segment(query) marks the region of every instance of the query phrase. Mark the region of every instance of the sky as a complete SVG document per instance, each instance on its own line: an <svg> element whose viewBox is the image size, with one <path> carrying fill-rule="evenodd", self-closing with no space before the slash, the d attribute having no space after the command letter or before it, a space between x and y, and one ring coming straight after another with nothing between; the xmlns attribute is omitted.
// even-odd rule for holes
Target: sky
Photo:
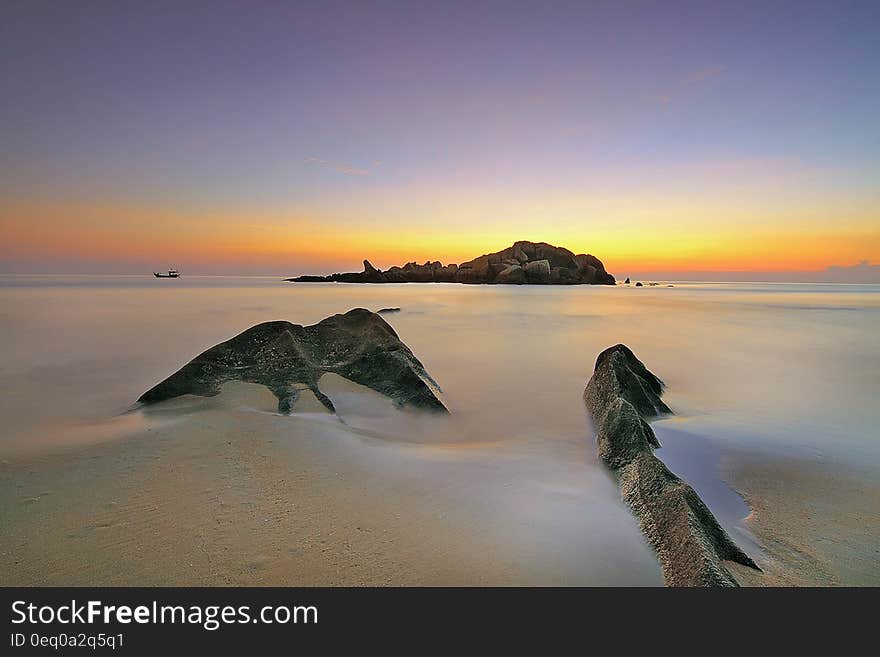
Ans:
<svg viewBox="0 0 880 657"><path fill-rule="evenodd" d="M631 272L786 276L786 271L877 277L880 251L880 11L878 2L514 2L270 2L56 2L4 0L0 13L0 273L139 273L176 267L190 274L295 274L358 270L364 257L380 268L412 261L461 262L527 238L594 254L619 278Z"/></svg>

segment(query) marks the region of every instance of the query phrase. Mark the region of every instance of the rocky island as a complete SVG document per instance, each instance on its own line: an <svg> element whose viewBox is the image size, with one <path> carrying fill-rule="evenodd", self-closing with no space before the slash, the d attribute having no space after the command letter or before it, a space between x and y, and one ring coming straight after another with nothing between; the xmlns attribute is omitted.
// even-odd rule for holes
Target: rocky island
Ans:
<svg viewBox="0 0 880 657"><path fill-rule="evenodd" d="M453 264L443 265L438 261L419 264L411 262L401 267L395 266L383 271L377 269L367 260L363 261L364 272L337 273L326 276L315 276L309 275L286 279L291 282L397 283L412 282L449 282L473 284L534 284L557 285L596 284L615 285L615 278L607 272L599 259L589 254L575 254L570 250L542 242L518 241L511 246L498 252L483 255L459 265Z"/></svg>
<svg viewBox="0 0 880 657"><path fill-rule="evenodd" d="M219 394L221 385L232 380L265 385L277 398L279 412L289 414L302 390L310 390L329 411L336 412L332 402L317 386L322 374L331 372L373 389L392 399L398 405L448 413L436 393L440 390L420 362L381 316L363 308L329 317L314 325L305 327L285 321L272 321L259 324L228 340L205 351L179 370L142 395L137 401L148 404L166 400L183 395L213 396Z"/></svg>
<svg viewBox="0 0 880 657"><path fill-rule="evenodd" d="M722 562L731 561L760 570L753 560L733 542L691 486L671 472L653 453L660 444L647 420L671 412L661 398L664 385L625 345L619 344L600 353L583 397L595 424L598 456L616 476L624 498L639 521L643 534L656 551L667 586L739 586Z"/></svg>

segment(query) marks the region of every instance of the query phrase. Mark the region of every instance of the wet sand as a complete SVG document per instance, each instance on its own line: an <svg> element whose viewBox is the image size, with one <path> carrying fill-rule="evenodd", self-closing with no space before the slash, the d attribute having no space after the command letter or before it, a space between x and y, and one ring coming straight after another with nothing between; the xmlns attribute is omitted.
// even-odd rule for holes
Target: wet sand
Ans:
<svg viewBox="0 0 880 657"><path fill-rule="evenodd" d="M530 453L498 449L498 443L389 442L368 426L385 424L393 410L388 400L332 375L321 385L357 422L346 424L305 394L290 417L276 415L276 398L261 386L230 382L216 398L185 397L152 407L136 422L114 423L135 428L116 440L0 463L0 496L4 528L0 542L0 573L4 585L526 585L662 584L659 569L626 510L602 520L606 533L587 525L569 533L564 521L606 511L591 505L591 489L576 487L578 478L594 476L598 470L578 468L530 472ZM679 456L691 456L689 475L717 509L725 525L763 569L763 574L728 563L737 580L745 586L880 585L880 482L875 475L816 456L813 460L695 444L694 437L677 439L667 427L663 435ZM737 506L725 512L714 478L706 469L715 471L746 500L752 513L735 527ZM590 486L615 487L609 478L601 477ZM559 503L558 517L546 512ZM593 450L586 437L583 452Z"/></svg>
<svg viewBox="0 0 880 657"><path fill-rule="evenodd" d="M583 442L548 460L545 443L538 451L516 441L448 441L447 429L422 415L397 412L387 398L335 375L324 375L320 388L333 399L342 417L330 414L308 390L298 401L292 416L277 415L277 399L263 386L229 382L217 398L182 397L97 425L94 445L75 440L64 450L0 462L0 583L7 585L307 585L662 585L659 568L628 510L620 503L609 513L607 498L618 495L613 481L590 460L594 449L585 424ZM778 451L737 448L681 430L688 422L674 417L656 425L665 447L657 454L695 487L734 539L759 563L764 573L726 564L744 586L807 586L880 585L880 477L814 453L811 459Z"/></svg>
<svg viewBox="0 0 880 657"><path fill-rule="evenodd" d="M516 450L499 453L494 445L397 444L372 438L311 406L288 418L273 413L277 400L262 386L227 384L222 395L211 399L184 398L159 405L146 416L146 427L117 441L1 464L0 487L4 530L0 539L0 578L4 585L307 585L661 584L660 572L625 508L602 520L604 532L591 532L590 517L603 513L579 480L593 472L601 474L590 485L613 491L614 484L596 468L564 468L551 479Z"/></svg>
<svg viewBox="0 0 880 657"><path fill-rule="evenodd" d="M0 464L0 495L4 528L0 542L0 573L4 585L470 585L662 584L659 569L625 509L613 517L606 537L592 535L590 526L568 535L561 520L591 514L590 491L571 484L597 470L576 468L538 475L539 487L559 486L537 502L527 454L498 450L495 444L389 443L373 431L346 425L305 394L290 418L276 415L276 399L262 386L232 383L216 398L182 398L153 407L120 439ZM875 475L817 457L811 460L712 447L721 454L701 458L696 467L715 470L746 500L752 512L743 523L756 542L750 545L727 517L728 529L765 570L762 574L728 563L739 583L748 586L880 585L880 482ZM364 425L386 423L390 402L333 376L321 384L345 410L359 412ZM558 492L561 516L548 518L545 510ZM694 444L692 437L675 448L681 452ZM590 485L615 486L605 478ZM710 492L709 506L721 504ZM584 452L593 449L585 437Z"/></svg>
<svg viewBox="0 0 880 657"><path fill-rule="evenodd" d="M781 457L777 454L730 452L723 458L722 473L726 481L743 495L752 510L745 523L762 546L765 554L754 557L765 573L761 574L734 564L727 564L740 583L749 586L880 586L880 479L874 471L859 472L852 466L819 456L813 459Z"/></svg>
<svg viewBox="0 0 880 657"><path fill-rule="evenodd" d="M587 487L577 485L602 470L554 464L546 471L531 466L535 454L489 443L390 442L368 427L389 424L390 401L332 375L321 386L355 422L345 423L304 394L291 417L278 416L275 396L261 386L230 382L217 398L184 397L152 407L137 420L113 424L133 428L123 438L0 463L0 496L4 528L0 541L0 575L5 585L529 585L662 584L658 566L625 508L611 515L594 500L595 491L610 492L615 483L601 475ZM880 585L880 483L876 475L816 457L812 460L698 444L692 436L673 439L673 431L665 427L666 450L675 458L690 457L677 463L718 510L723 523L764 570L762 574L728 563L738 582L747 586ZM724 508L719 479L706 469L717 473L747 501L751 514L737 524L738 507ZM571 519L587 519L601 516L602 532L589 524L570 530ZM583 453L593 450L585 436Z"/></svg>

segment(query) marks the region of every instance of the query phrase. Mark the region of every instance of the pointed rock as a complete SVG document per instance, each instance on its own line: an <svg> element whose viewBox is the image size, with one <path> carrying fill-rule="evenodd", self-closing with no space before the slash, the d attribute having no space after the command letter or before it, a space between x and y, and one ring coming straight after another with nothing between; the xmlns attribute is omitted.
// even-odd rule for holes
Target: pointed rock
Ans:
<svg viewBox="0 0 880 657"><path fill-rule="evenodd" d="M671 411L660 398L664 385L625 345L619 344L600 353L596 361L594 372L585 389L584 398L597 432L597 451L600 458L616 475L623 497L639 521L643 534L656 551L667 586L737 586L737 582L721 562L732 561L760 570L751 558L733 542L691 486L671 472L653 453L660 445L647 420Z"/></svg>

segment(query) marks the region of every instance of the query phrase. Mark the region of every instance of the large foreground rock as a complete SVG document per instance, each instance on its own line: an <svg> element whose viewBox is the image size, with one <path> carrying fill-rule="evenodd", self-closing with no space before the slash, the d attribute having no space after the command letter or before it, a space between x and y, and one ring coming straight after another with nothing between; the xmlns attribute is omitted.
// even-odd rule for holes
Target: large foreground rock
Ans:
<svg viewBox="0 0 880 657"><path fill-rule="evenodd" d="M759 570L756 564L730 538L690 485L671 472L652 452L661 446L647 420L658 415L672 412L661 399L664 385L626 346L619 344L604 351L598 356L593 374L584 392L584 398L597 431L597 450L602 461L616 474L624 498L639 520L642 531L656 552L668 586L738 586L722 561L733 561Z"/></svg>
<svg viewBox="0 0 880 657"><path fill-rule="evenodd" d="M333 372L388 396L398 405L448 412L435 393L437 387L420 362L399 338L391 326L376 313L359 308L329 317L314 325L305 327L285 321L274 321L259 324L199 355L181 369L142 395L138 401L145 403L158 402L186 394L209 396L218 394L223 383L234 380L265 385L277 396L279 412L289 412L301 390L310 389L330 411L335 411L331 400L318 389L318 380L324 373Z"/></svg>
<svg viewBox="0 0 880 657"><path fill-rule="evenodd" d="M450 282L476 284L492 283L497 284L600 284L615 285L615 278L607 272L599 259L587 254L576 255L567 249L540 242L519 241L499 252L484 255L459 265L454 264L442 265L439 261L427 262L421 265L411 261L402 267L395 266L383 272L373 267L368 260L364 260L364 272L337 273L326 276L302 276L286 280L295 282L399 283L404 282Z"/></svg>

